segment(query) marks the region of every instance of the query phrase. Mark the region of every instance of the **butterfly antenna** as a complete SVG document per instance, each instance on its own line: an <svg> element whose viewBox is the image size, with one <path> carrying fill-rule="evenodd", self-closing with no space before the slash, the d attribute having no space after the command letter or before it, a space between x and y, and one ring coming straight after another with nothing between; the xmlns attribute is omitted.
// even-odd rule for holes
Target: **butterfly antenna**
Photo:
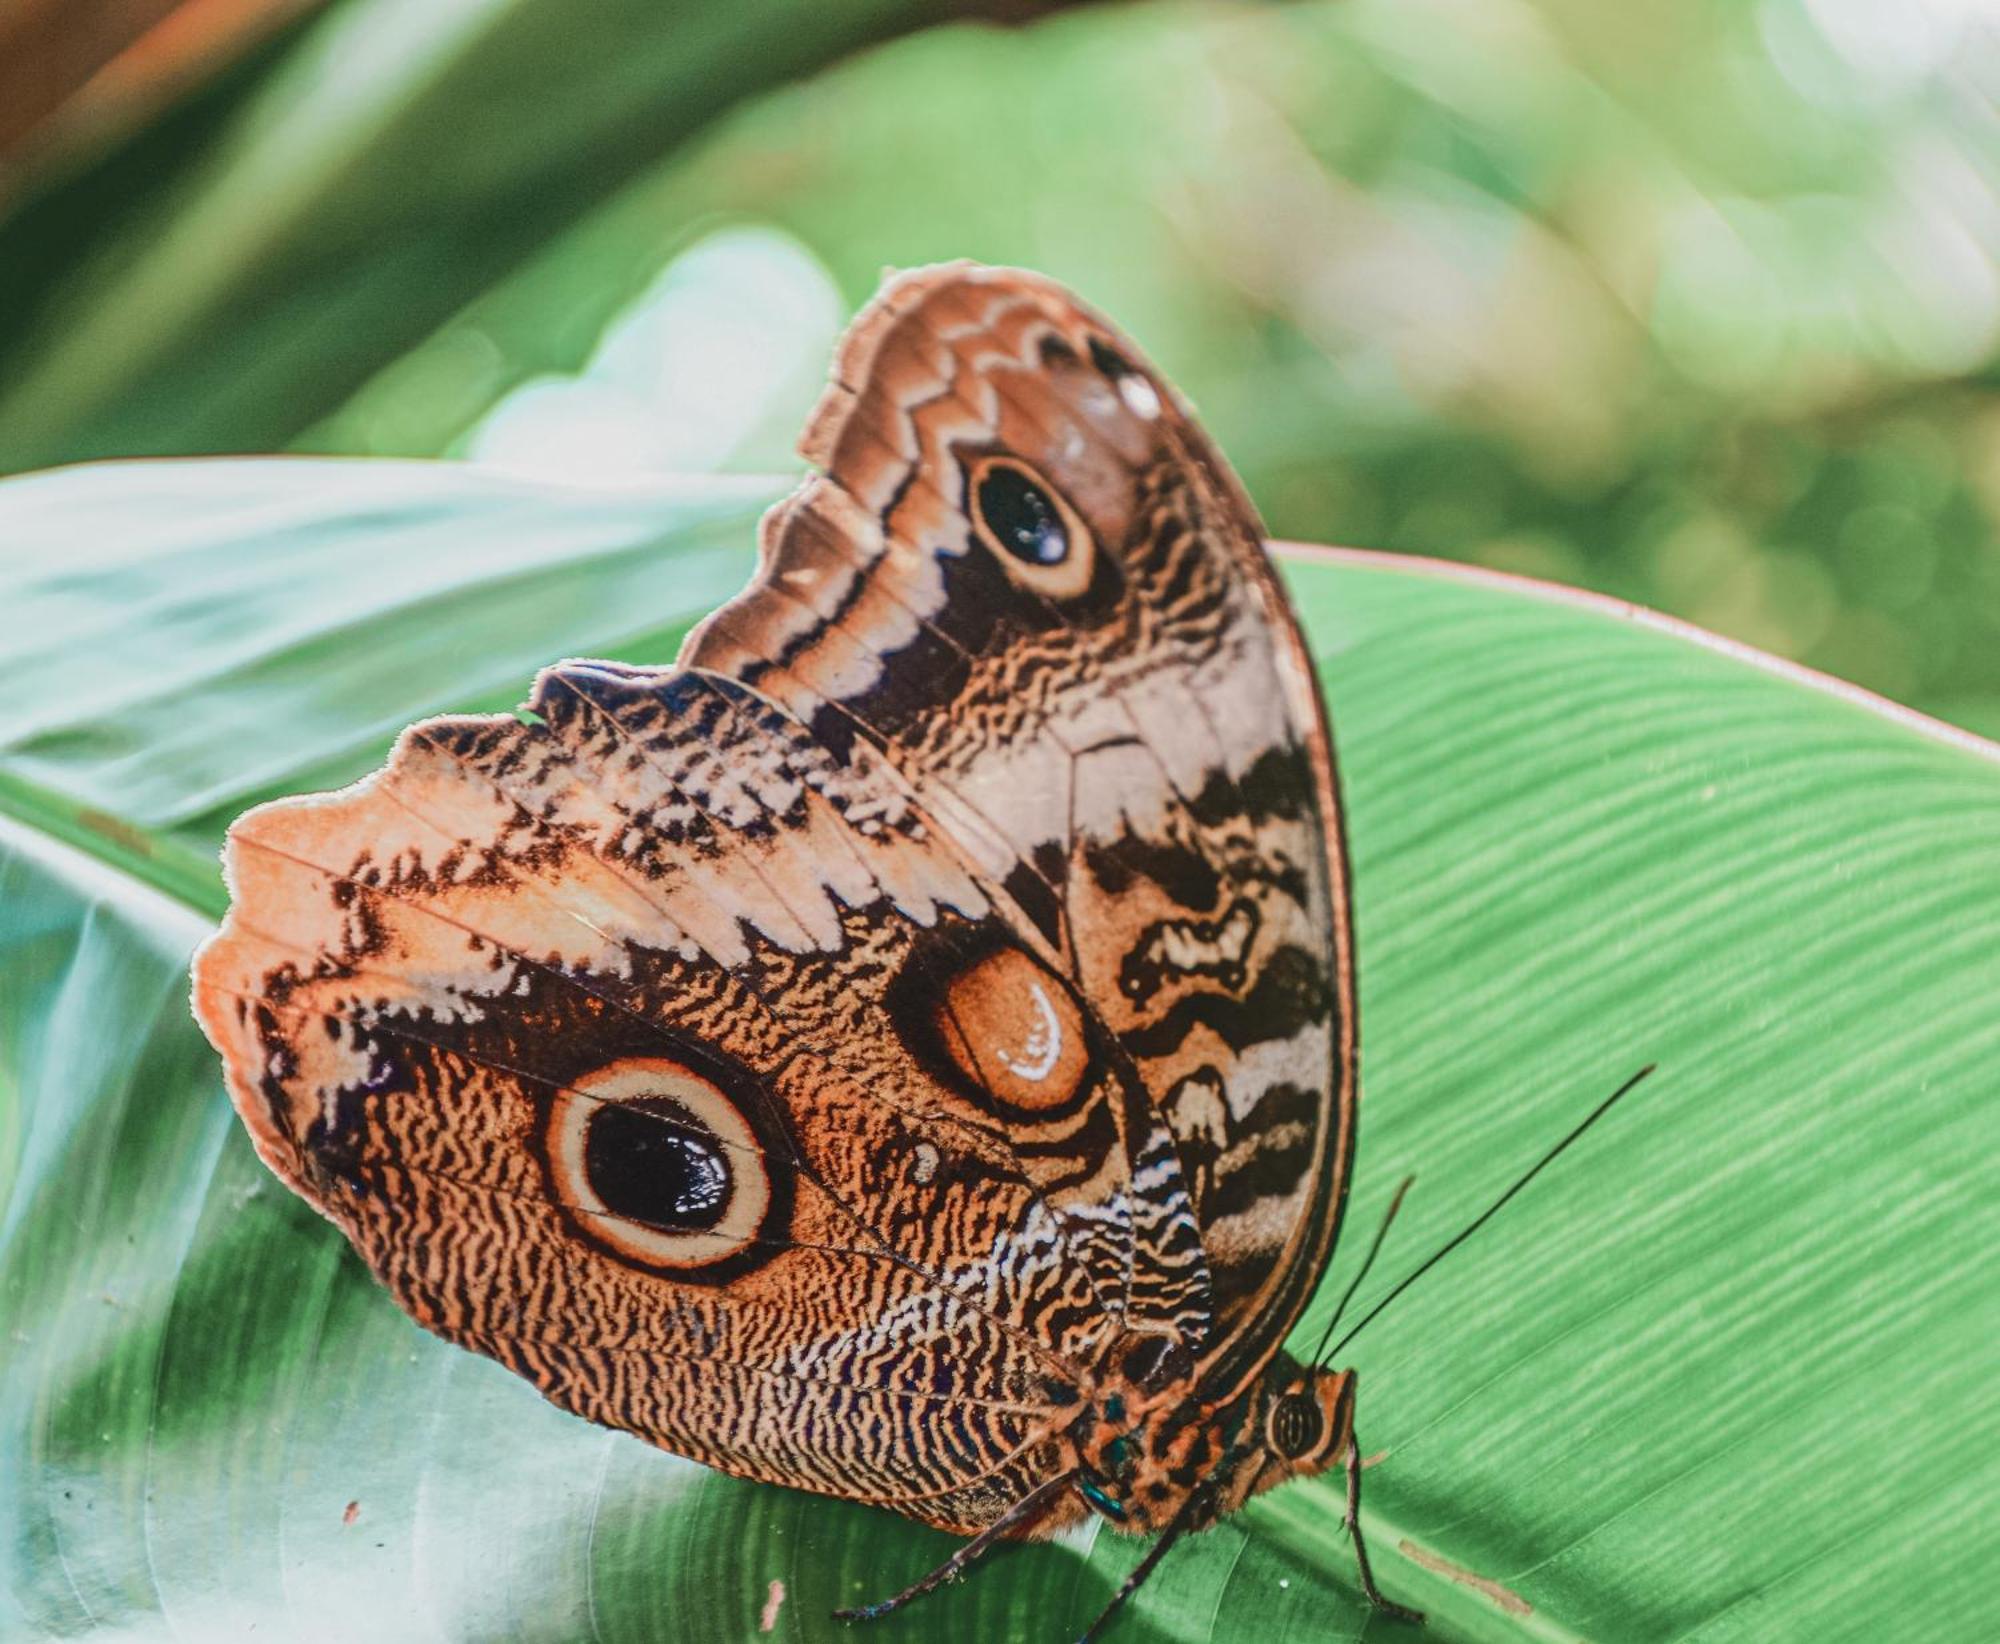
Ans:
<svg viewBox="0 0 2000 1644"><path fill-rule="evenodd" d="M1635 1087L1656 1070L1656 1064L1648 1064L1630 1077L1524 1173L1482 1213L1404 1278L1335 1344L1331 1354L1337 1356L1366 1326L1415 1282L1468 1239Z"/></svg>
<svg viewBox="0 0 2000 1644"><path fill-rule="evenodd" d="M1327 1344L1342 1315L1372 1266L1407 1192L1414 1182L1414 1175L1408 1175L1402 1180L1390 1202L1361 1265L1341 1297L1308 1363L1321 1366Z"/></svg>

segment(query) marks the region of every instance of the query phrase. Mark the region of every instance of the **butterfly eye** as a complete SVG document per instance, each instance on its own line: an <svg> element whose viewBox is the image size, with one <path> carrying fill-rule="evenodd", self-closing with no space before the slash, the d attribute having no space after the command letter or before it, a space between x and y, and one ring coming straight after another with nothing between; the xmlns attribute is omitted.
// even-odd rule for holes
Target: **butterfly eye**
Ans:
<svg viewBox="0 0 2000 1644"><path fill-rule="evenodd" d="M563 1090L552 1108L548 1128L548 1156L560 1202L573 1210L584 1232L613 1253L642 1266L673 1270L677 1276L742 1255L752 1247L771 1207L771 1186L757 1137L736 1103L714 1083L672 1061L636 1058L613 1063Z"/></svg>
<svg viewBox="0 0 2000 1644"><path fill-rule="evenodd" d="M1278 1454L1289 1460L1298 1460L1308 1455L1317 1447L1324 1432L1324 1421L1318 1401L1305 1393L1289 1393L1280 1397L1272 1407L1269 1419L1270 1442Z"/></svg>
<svg viewBox="0 0 2000 1644"><path fill-rule="evenodd" d="M1089 531L1067 500L1019 459L998 455L981 458L971 473L969 489L974 522L981 540L998 556L1011 577L1049 598L1072 598L1088 589L1092 575L1093 541Z"/></svg>

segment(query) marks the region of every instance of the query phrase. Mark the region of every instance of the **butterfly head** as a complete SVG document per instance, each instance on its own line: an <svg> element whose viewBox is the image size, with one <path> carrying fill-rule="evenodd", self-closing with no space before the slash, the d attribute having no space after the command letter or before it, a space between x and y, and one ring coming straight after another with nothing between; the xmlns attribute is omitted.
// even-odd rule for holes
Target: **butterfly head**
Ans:
<svg viewBox="0 0 2000 1644"><path fill-rule="evenodd" d="M1080 1447L1084 1471L1083 1494L1100 1513L1127 1529L1150 1531L1165 1527L1192 1493L1205 1492L1210 1505L1201 1522L1235 1510L1251 1497L1291 1479L1317 1474L1341 1462L1353 1440L1354 1373L1306 1366L1282 1354L1266 1373L1235 1399L1220 1407L1205 1404L1198 1396L1161 1402L1134 1421L1123 1392L1108 1398Z"/></svg>
<svg viewBox="0 0 2000 1644"><path fill-rule="evenodd" d="M1302 1364L1281 1353L1253 1388L1231 1425L1235 1430L1228 1457L1217 1481L1218 1512L1236 1511L1247 1499L1294 1479L1316 1475L1342 1463L1354 1439L1355 1373Z"/></svg>

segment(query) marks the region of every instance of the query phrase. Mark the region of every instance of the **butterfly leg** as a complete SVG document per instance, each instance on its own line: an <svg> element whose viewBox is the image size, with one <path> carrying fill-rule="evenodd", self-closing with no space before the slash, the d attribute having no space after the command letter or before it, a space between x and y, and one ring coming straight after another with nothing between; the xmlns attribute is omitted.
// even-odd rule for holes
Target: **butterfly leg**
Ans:
<svg viewBox="0 0 2000 1644"><path fill-rule="evenodd" d="M891 1613L954 1578L1012 1532L1026 1529L1044 1517L1074 1482L1074 1474L1064 1474L1042 1484L1021 1499L1001 1517L955 1551L947 1560L898 1594L875 1603L834 1610L833 1619L848 1621L874 1620Z"/></svg>
<svg viewBox="0 0 2000 1644"><path fill-rule="evenodd" d="M1213 1510L1212 1493L1206 1485L1191 1492L1173 1519L1078 1640L1078 1644L1089 1644L1130 1596L1141 1586L1168 1551L1186 1532L1207 1518Z"/></svg>
<svg viewBox="0 0 2000 1644"><path fill-rule="evenodd" d="M1353 1544L1363 1593L1374 1607L1394 1619L1416 1624L1423 1623L1424 1613L1389 1600L1376 1586L1360 1522L1360 1507L1362 1463L1359 1442L1350 1430L1346 1463L1347 1524Z"/></svg>

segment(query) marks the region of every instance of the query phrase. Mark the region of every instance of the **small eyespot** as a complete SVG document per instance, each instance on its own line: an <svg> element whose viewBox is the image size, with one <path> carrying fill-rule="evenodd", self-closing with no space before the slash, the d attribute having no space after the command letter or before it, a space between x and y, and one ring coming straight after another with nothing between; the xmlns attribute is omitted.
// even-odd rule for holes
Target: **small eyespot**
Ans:
<svg viewBox="0 0 2000 1644"><path fill-rule="evenodd" d="M1279 1455L1289 1460L1299 1460L1310 1454L1318 1445L1324 1432L1324 1419L1318 1402L1306 1393L1289 1393L1280 1397L1272 1407L1269 1419L1270 1442Z"/></svg>
<svg viewBox="0 0 2000 1644"><path fill-rule="evenodd" d="M1018 458L995 455L979 459L968 480L973 521L980 537L999 558L1011 577L1047 597L1069 599L1089 588L1094 555L1090 533L1067 500Z"/></svg>

